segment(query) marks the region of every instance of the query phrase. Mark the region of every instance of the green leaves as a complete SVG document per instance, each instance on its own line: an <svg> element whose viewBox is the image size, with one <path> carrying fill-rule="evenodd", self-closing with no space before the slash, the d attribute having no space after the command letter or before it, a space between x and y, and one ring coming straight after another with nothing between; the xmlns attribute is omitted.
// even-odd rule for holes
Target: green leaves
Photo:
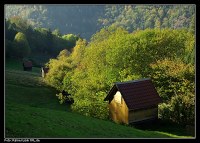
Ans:
<svg viewBox="0 0 200 143"><path fill-rule="evenodd" d="M58 59L50 59L50 61L46 64L49 68L49 70L47 74L46 75L45 79L46 83L60 91L63 90L63 80L67 72L68 72L72 69L72 65L71 65L68 55L68 51L66 50L62 50L64 51L61 51L57 58Z"/></svg>
<svg viewBox="0 0 200 143"><path fill-rule="evenodd" d="M31 52L31 50L25 34L24 34L20 32L18 32L15 37L14 40L15 44L16 42L16 47L15 47L13 52L15 52L16 56L23 58L24 57L28 56Z"/></svg>
<svg viewBox="0 0 200 143"><path fill-rule="evenodd" d="M61 93L55 95L58 97L60 104L66 103L65 102L66 98L67 100L66 96L65 96Z"/></svg>
<svg viewBox="0 0 200 143"><path fill-rule="evenodd" d="M87 116L91 116L103 119L108 117L108 112L106 104L103 100L106 96L113 85L113 82L133 80L148 77L152 78L153 81L160 96L162 97L165 104L159 110L160 117L163 118L172 119L172 111L178 109L178 100L174 99L175 94L187 96L188 93L194 94L194 65L184 62L183 58L185 50L190 45L188 39L188 32L184 30L179 30L165 29L161 30L157 29L153 29L139 30L133 33L130 33L122 28L110 27L102 30L94 35L89 45L85 40L79 39L71 54L68 55L66 51L61 51L57 59L52 59L49 63L50 71L49 76L47 73L47 79L51 79L52 86L53 86L60 90L65 90L71 93L74 100L74 102L71 107L75 111ZM191 105L192 101L188 101L188 98L183 98L181 107L185 108L187 106L191 112L194 105ZM173 121L179 121L178 117L174 117ZM185 119L185 116L181 109L181 113Z"/></svg>
<svg viewBox="0 0 200 143"><path fill-rule="evenodd" d="M153 6L147 5L118 5L120 6L110 5L112 6L107 6L105 9L106 13L104 17L99 20L103 26L107 26L114 25L118 27L120 26L131 32L141 29L141 30L149 28L156 28L160 29L167 28L177 29L182 28L189 28L190 32L194 33L195 29L195 6L189 5L185 6L173 5L161 5L157 6L151 5Z"/></svg>
<svg viewBox="0 0 200 143"><path fill-rule="evenodd" d="M165 59L160 61L160 60L153 64L151 64L151 78L154 82L157 88L157 90L159 94L162 98L164 102L159 107L159 115L161 119L169 119L175 122L182 124L194 124L194 117L195 119L194 111L195 113L194 107L195 107L194 103L195 103L194 99L195 91L194 93L195 88L194 83L195 85L194 75L195 77L194 70L194 66L190 65L186 65L183 61L179 60L173 60Z"/></svg>

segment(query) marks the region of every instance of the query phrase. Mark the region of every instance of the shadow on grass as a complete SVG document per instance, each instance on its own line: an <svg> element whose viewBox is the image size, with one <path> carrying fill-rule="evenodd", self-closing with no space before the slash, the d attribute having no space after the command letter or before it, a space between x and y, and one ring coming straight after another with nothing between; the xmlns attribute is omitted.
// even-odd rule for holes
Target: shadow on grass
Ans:
<svg viewBox="0 0 200 143"><path fill-rule="evenodd" d="M135 124L131 124L129 125L138 129L152 131L156 131L165 132L176 135L181 136L195 136L192 133L187 131L185 126L174 123L169 121L166 121L158 119L156 120L152 120L145 122L143 122Z"/></svg>

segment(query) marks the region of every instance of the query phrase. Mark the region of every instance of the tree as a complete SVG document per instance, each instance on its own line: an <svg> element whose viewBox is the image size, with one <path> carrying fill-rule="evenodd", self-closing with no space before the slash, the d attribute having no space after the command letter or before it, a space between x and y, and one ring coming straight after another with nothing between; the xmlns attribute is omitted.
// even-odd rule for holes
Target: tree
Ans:
<svg viewBox="0 0 200 143"><path fill-rule="evenodd" d="M25 34L24 34L20 32L18 32L15 37L14 40L14 41L16 44L15 51L12 52L15 52L17 57L22 58L26 57L27 56L31 53L31 50Z"/></svg>
<svg viewBox="0 0 200 143"><path fill-rule="evenodd" d="M189 100L185 96L193 97L194 90L194 68L192 64L187 64L182 60L187 48L187 53L193 48L194 42L192 34L189 36L188 31L184 30L160 29L152 29L140 30L130 33L126 29L119 27L112 26L102 29L92 36L90 43L88 43L81 39L78 40L71 54L67 57L66 51L60 52L58 58L50 61L50 72L54 70L47 78L50 80L53 86L60 90L63 89L67 91L72 95L74 102L71 107L73 111L76 111L87 116L90 116L102 118L107 118L107 109L103 101L104 98L108 93L114 82L133 80L148 77L152 77L159 92L167 105L163 106L164 110L160 109L165 113L169 111L171 117L171 111L168 110L165 112L166 107L170 107L173 111L178 109L177 107L171 105L176 105L177 101L174 97L174 90L180 96L184 95L184 102L186 103L182 109L187 109L187 104L189 108L187 115L192 111L193 105L193 99ZM185 116L184 120L192 119ZM94 112L98 110L103 112ZM66 68L62 68L64 64ZM59 67L62 71L58 71ZM175 116L174 121L177 121ZM180 113L186 114L181 111ZM173 99L176 102L172 102ZM168 104L169 102L173 104Z"/></svg>
<svg viewBox="0 0 200 143"><path fill-rule="evenodd" d="M18 16L14 16L9 19L11 23L14 23L17 31L20 32L26 33L26 31L30 25L28 23L26 19L25 21L22 17Z"/></svg>
<svg viewBox="0 0 200 143"><path fill-rule="evenodd" d="M51 53L52 50L53 52L53 36L50 30L51 29L43 28L35 28L36 33L35 38L35 40L38 42L34 43L35 45L38 49L38 51L39 51L44 54Z"/></svg>
<svg viewBox="0 0 200 143"><path fill-rule="evenodd" d="M13 42L9 40L6 39L5 42L6 58L8 58L13 57L15 53L15 50L14 52L15 46L16 48L15 42Z"/></svg>
<svg viewBox="0 0 200 143"><path fill-rule="evenodd" d="M160 60L153 64L151 64L151 70L150 68L151 74L148 76L150 76L156 87L159 94L163 100L163 103L159 105L159 115L161 119L170 120L182 124L194 124L195 112L195 81L194 66L190 64L186 64L181 61L182 60L175 60L165 59L160 61Z"/></svg>
<svg viewBox="0 0 200 143"><path fill-rule="evenodd" d="M67 46L71 48L72 48L76 45L76 41L80 38L79 37L73 34L66 34L61 37L68 42L68 45Z"/></svg>
<svg viewBox="0 0 200 143"><path fill-rule="evenodd" d="M155 26L153 27L161 29L161 23L159 19L155 19Z"/></svg>
<svg viewBox="0 0 200 143"><path fill-rule="evenodd" d="M181 6L165 5L161 5L157 6L157 5L153 6L127 5L119 5L118 7L114 6L107 6L105 9L105 15L103 18L99 19L99 22L104 26L108 27L111 25L121 26L128 30L130 32L134 31L138 29L153 28L176 28L174 29L183 28L189 28L189 26L193 23L191 19L195 14L195 5Z"/></svg>
<svg viewBox="0 0 200 143"><path fill-rule="evenodd" d="M17 32L16 30L16 26L15 23L11 23L9 19L5 21L5 38L8 40L13 41L15 36Z"/></svg>
<svg viewBox="0 0 200 143"><path fill-rule="evenodd" d="M191 21L189 27L189 31L194 34L195 34L195 16L193 15L191 19Z"/></svg>
<svg viewBox="0 0 200 143"><path fill-rule="evenodd" d="M76 42L76 46L72 49L72 55L71 53L72 60L74 65L78 66L83 58L84 56L85 48L87 44L87 41L84 39L80 39Z"/></svg>
<svg viewBox="0 0 200 143"><path fill-rule="evenodd" d="M56 59L50 59L48 63L46 63L46 66L49 67L49 70L45 78L46 83L51 86L55 88L60 91L64 90L63 89L63 79L67 72L71 70L72 66L71 65L69 57L69 51L68 53L67 49L65 49L61 51L60 52Z"/></svg>
<svg viewBox="0 0 200 143"><path fill-rule="evenodd" d="M56 30L52 31L52 34L57 36L58 37L62 36L61 35L60 30L58 29L54 29Z"/></svg>

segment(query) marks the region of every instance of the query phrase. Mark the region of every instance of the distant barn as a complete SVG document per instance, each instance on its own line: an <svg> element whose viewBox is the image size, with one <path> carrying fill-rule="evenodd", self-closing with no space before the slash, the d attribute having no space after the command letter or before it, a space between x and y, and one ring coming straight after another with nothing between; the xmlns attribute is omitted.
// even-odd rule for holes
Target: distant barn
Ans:
<svg viewBox="0 0 200 143"><path fill-rule="evenodd" d="M24 61L23 63L23 67L24 71L32 71L32 66L33 66L31 61Z"/></svg>
<svg viewBox="0 0 200 143"><path fill-rule="evenodd" d="M152 82L149 78L145 78L147 79L136 80L125 82L116 82L104 100L105 101L109 100L109 115L112 120L119 123L123 123L127 124L132 123L137 123L149 120L150 119L157 119L158 115L158 105L161 101L161 99L156 90Z"/></svg>
<svg viewBox="0 0 200 143"><path fill-rule="evenodd" d="M46 67L42 67L41 69L42 77L45 77L49 70L50 69Z"/></svg>

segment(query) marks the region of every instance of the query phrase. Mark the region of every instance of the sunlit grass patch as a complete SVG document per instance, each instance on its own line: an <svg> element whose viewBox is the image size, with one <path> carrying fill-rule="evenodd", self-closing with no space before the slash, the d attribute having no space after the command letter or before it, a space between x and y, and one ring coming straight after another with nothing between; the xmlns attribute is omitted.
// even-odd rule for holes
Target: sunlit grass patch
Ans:
<svg viewBox="0 0 200 143"><path fill-rule="evenodd" d="M6 70L5 73L5 81L6 83L10 83L18 85L29 86L44 86L46 85L42 77L39 77L39 74L35 73L31 73L26 71L20 71L10 70Z"/></svg>

